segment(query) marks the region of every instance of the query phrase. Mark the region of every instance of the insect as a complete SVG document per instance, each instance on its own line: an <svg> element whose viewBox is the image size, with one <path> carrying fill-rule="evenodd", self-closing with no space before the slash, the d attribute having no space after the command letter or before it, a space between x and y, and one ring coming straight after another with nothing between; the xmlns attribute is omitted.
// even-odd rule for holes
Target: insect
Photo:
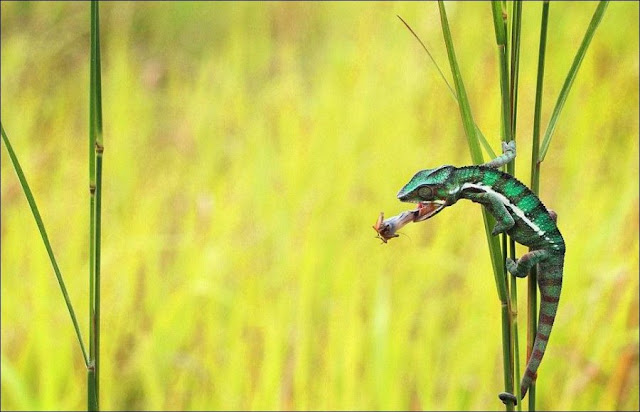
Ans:
<svg viewBox="0 0 640 412"><path fill-rule="evenodd" d="M373 228L377 233L377 238L381 239L383 243L387 243L390 238L400 237L396 232L410 222L419 222L427 219L432 216L440 210L437 204L431 203L418 203L417 208L407 211L401 213L385 220L383 211L381 212Z"/></svg>

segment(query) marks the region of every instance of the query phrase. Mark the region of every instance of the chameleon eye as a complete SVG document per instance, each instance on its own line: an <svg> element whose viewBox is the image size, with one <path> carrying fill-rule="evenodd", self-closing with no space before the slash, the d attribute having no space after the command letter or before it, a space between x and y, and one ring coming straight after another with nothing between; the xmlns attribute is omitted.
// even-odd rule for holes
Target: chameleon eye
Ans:
<svg viewBox="0 0 640 412"><path fill-rule="evenodd" d="M433 192L432 188L427 186L423 186L418 190L418 194L421 198L426 199L430 198L433 196Z"/></svg>

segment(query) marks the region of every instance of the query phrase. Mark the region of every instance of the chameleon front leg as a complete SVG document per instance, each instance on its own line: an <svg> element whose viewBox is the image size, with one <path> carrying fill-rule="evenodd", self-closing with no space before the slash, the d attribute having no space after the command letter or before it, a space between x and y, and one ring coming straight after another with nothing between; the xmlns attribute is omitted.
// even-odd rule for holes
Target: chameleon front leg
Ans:
<svg viewBox="0 0 640 412"><path fill-rule="evenodd" d="M516 148L515 141L513 140L508 143L506 142L502 142L502 146L503 154L492 160L488 162L483 164L483 166L489 167L497 169L510 162L515 158L516 154Z"/></svg>
<svg viewBox="0 0 640 412"><path fill-rule="evenodd" d="M492 231L492 235L494 236L507 231L515 225L515 221L504 205L503 200L498 194L490 192L472 192L467 194L467 198L477 203L480 203L486 207L489 212L493 215L497 222Z"/></svg>

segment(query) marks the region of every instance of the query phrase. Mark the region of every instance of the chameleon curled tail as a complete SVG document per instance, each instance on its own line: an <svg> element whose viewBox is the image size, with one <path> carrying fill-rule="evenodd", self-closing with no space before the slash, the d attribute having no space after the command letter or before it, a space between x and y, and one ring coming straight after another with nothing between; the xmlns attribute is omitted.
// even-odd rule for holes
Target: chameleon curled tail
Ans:
<svg viewBox="0 0 640 412"><path fill-rule="evenodd" d="M525 255L516 263L509 259L507 261L507 268L511 274L521 277L526 276L526 272L538 261L538 284L540 291L540 308L537 331L527 366L520 385L521 399L525 396L531 383L535 380L537 371L545 352L557 310L562 284L564 254L546 250L534 250ZM510 400L515 403L515 395L503 393L499 396L503 401ZM529 258L523 261L524 256Z"/></svg>

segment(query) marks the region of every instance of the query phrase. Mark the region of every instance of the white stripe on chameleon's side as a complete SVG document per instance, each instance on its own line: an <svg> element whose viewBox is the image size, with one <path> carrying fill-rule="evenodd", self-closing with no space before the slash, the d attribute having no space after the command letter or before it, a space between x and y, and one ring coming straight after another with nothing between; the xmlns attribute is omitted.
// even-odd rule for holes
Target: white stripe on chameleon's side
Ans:
<svg viewBox="0 0 640 412"><path fill-rule="evenodd" d="M473 188L482 190L488 193L493 194L498 197L503 204L508 207L531 228L539 235L542 236L546 233L542 230L532 221L526 217L525 213L519 208L515 205L511 203L507 197L500 193L493 190L491 187L480 184L468 183L464 183L462 186L462 191L466 188ZM548 238L544 238L548 240Z"/></svg>

